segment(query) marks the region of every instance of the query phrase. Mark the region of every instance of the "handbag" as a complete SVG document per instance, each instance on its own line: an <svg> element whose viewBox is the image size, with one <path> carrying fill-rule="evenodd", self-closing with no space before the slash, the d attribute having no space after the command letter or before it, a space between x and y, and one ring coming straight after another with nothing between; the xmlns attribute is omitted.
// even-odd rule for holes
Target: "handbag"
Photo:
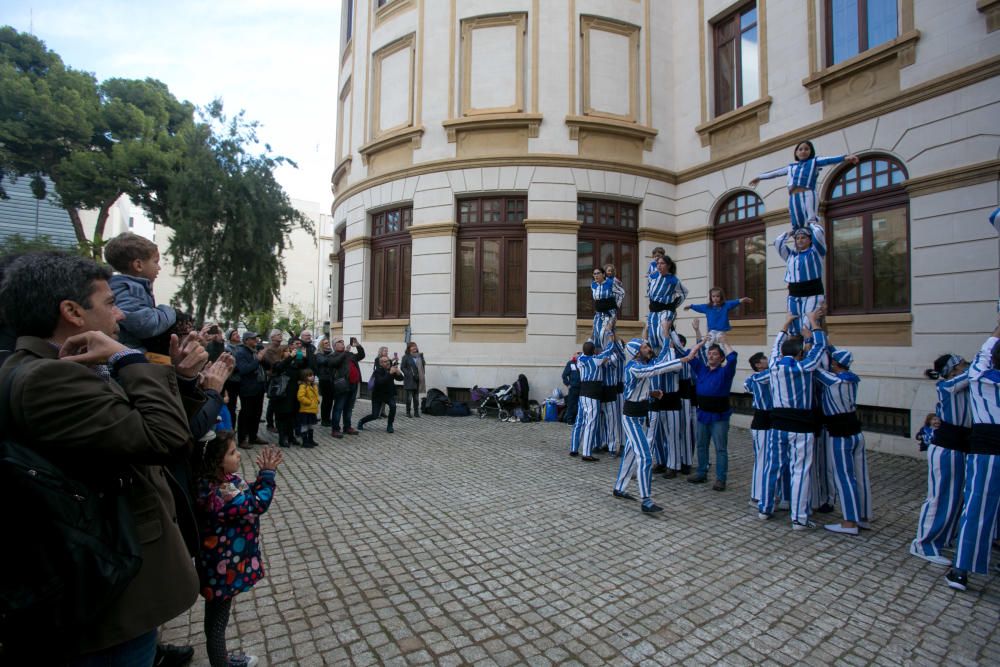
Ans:
<svg viewBox="0 0 1000 667"><path fill-rule="evenodd" d="M46 650L71 651L74 639L85 635L90 624L117 600L142 566L142 554L132 515L126 498L133 481L131 467L114 472L103 470L84 479L78 466L63 468L10 434L9 389L22 364L8 375L0 392L0 423L4 436L0 442L0 502L5 533L18 536L0 552L0 570L8 574L0 580L0 640L6 647L27 647L45 641ZM42 638L60 637L59 647Z"/></svg>
<svg viewBox="0 0 1000 667"><path fill-rule="evenodd" d="M271 380L268 386L267 395L269 399L277 399L285 397L287 393L289 385L289 377L283 373L280 375L274 376Z"/></svg>
<svg viewBox="0 0 1000 667"><path fill-rule="evenodd" d="M350 383L346 378L342 377L334 378L333 385L333 390L335 395L341 395L347 393L350 389Z"/></svg>

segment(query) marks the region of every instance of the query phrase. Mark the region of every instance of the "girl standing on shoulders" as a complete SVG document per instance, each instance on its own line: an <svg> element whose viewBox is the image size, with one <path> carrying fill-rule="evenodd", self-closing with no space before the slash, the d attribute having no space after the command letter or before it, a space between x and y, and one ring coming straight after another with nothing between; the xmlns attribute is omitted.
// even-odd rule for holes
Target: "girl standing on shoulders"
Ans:
<svg viewBox="0 0 1000 667"><path fill-rule="evenodd" d="M272 447L265 448L255 461L260 469L255 483L249 484L238 475L241 457L233 431L221 431L205 445L196 503L201 543L197 563L201 592L206 601L204 623L207 653L212 667L228 667L230 663L226 648L225 634L230 616L233 598L239 593L250 589L265 575L259 545L259 516L268 510L274 494L276 470L283 460L281 451ZM247 667L256 664L257 658L248 655Z"/></svg>

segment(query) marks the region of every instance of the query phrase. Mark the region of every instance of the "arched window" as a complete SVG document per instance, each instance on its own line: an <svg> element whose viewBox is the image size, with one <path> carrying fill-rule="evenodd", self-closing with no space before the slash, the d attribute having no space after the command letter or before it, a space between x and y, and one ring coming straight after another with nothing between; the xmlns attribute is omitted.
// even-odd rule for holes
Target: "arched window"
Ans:
<svg viewBox="0 0 1000 667"><path fill-rule="evenodd" d="M622 283L626 293L620 318L624 320L634 320L638 318L638 276L643 274L645 266L637 257L638 239L638 208L636 204L611 200L579 199L577 218L581 223L578 233L578 245L577 318L590 319L594 314L591 285L593 268L597 266L615 265L617 277Z"/></svg>
<svg viewBox="0 0 1000 667"><path fill-rule="evenodd" d="M863 157L858 165L843 169L835 174L829 187L825 213L828 240L827 279L829 310L830 314L851 314L908 312L910 308L909 224L909 199L903 184L908 176L902 164L888 156L872 155Z"/></svg>
<svg viewBox="0 0 1000 667"><path fill-rule="evenodd" d="M732 319L753 319L766 317L766 249L765 226L762 218L764 207L762 200L752 192L742 191L734 194L724 201L717 211L715 219L714 242L715 248L714 285L722 288L727 299L750 297L752 301L729 313Z"/></svg>

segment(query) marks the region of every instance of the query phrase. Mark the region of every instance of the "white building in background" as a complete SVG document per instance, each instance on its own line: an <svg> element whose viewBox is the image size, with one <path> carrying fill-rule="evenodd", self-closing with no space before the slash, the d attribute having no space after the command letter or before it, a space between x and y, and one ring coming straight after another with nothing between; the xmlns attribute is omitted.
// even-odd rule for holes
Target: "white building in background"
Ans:
<svg viewBox="0 0 1000 667"><path fill-rule="evenodd" d="M619 328L627 335L639 334L647 311L643 275L653 246L665 246L695 302L704 302L711 285L755 300L733 320L742 380L749 355L768 348L785 316L784 264L770 244L789 224L784 180L764 181L755 192L746 186L754 175L789 163L796 142L812 138L820 155L859 154L862 164L827 167L817 189L830 248L825 282L833 343L852 349L862 382L859 399L869 447L916 454L911 437L935 404L934 387L921 373L945 351L972 357L996 321L999 240L985 218L997 204L1000 169L1000 1L883 0L855 3L842 0L466 0L344 0L332 230L323 235L320 260L331 279L334 331L401 350L406 334L419 341L430 363L429 384L459 395L474 385L496 386L525 372L538 399L560 384L559 371L590 331L590 272L597 262L614 261L629 293ZM679 327L692 331L684 312Z"/></svg>

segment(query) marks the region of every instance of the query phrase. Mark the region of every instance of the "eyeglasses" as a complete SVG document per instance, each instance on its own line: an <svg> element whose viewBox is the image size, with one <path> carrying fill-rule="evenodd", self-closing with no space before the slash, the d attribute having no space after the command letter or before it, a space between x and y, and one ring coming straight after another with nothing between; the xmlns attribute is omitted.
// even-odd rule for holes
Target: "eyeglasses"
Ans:
<svg viewBox="0 0 1000 667"><path fill-rule="evenodd" d="M594 271L593 274L594 275L602 275L602 272L598 271Z"/></svg>

